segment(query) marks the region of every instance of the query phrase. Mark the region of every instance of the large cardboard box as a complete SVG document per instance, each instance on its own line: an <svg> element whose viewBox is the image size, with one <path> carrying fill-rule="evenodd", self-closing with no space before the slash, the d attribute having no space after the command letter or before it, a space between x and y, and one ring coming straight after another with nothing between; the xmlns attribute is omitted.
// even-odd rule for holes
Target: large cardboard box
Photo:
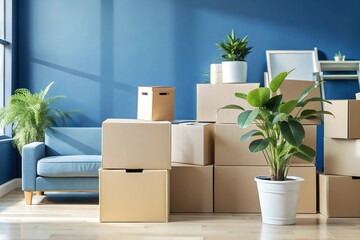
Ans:
<svg viewBox="0 0 360 240"><path fill-rule="evenodd" d="M215 124L215 165L220 166L228 166L249 165L256 166L267 165L264 156L262 152L254 153L250 152L248 147L252 140L256 139L255 137L244 142L240 142L240 137L251 130L256 129L256 125L251 125L246 129L241 129L235 124ZM304 144L311 147L316 151L316 135L317 125L304 125L305 133L305 139ZM311 166L315 166L315 158L313 162L308 162L298 158L294 157L292 160L292 165Z"/></svg>
<svg viewBox="0 0 360 240"><path fill-rule="evenodd" d="M334 174L352 176L360 176L360 139L342 139L324 138L324 174Z"/></svg>
<svg viewBox="0 0 360 240"><path fill-rule="evenodd" d="M197 121L202 122L215 122L216 120L217 111L221 108L227 105L232 104L236 104L241 106L247 109L253 109L245 100L235 97L235 93L239 92L246 93L250 92L250 91L259 87L259 83L243 83L241 84L197 84ZM218 114L221 112L223 121L224 122L236 123L239 111L227 110L220 110Z"/></svg>
<svg viewBox="0 0 360 240"><path fill-rule="evenodd" d="M254 178L260 175L269 175L269 171L267 167L263 166L215 166L214 184L215 188L214 197L214 212L250 213L260 213L260 206L257 188ZM301 183L301 189L299 195L299 199L297 213L316 213L316 167L290 167L289 176L297 176L305 179L305 181Z"/></svg>
<svg viewBox="0 0 360 240"><path fill-rule="evenodd" d="M102 123L102 167L106 169L154 169L158 170L171 168L171 126L170 122L164 121L158 121L154 122L150 121L127 119L108 119Z"/></svg>
<svg viewBox="0 0 360 240"><path fill-rule="evenodd" d="M170 121L174 119L174 97L175 87L138 87L138 104L137 117L138 119L147 120L160 121L165 120Z"/></svg>
<svg viewBox="0 0 360 240"><path fill-rule="evenodd" d="M304 91L315 84L315 82L313 81L295 80L285 80L281 86L280 89L280 93L284 95L283 96L284 101L292 100L294 99L298 99L298 98L302 93ZM310 102L301 110L312 109L319 111L323 110L322 109L322 105L321 102ZM308 124L317 125L321 124L321 115L318 116L320 117L313 119L305 119L300 122L303 124ZM309 94L305 99L309 99L315 97L321 97L320 87L317 87L311 92ZM300 108L296 108L292 113L296 115Z"/></svg>
<svg viewBox="0 0 360 240"><path fill-rule="evenodd" d="M331 100L332 104L324 104L324 109L334 114L335 117L328 115L324 115L324 136L330 138L334 138L353 139L360 138L360 126L359 122L360 116L360 100Z"/></svg>
<svg viewBox="0 0 360 240"><path fill-rule="evenodd" d="M172 163L172 168L170 172L170 211L176 213L183 213L196 212L209 213L213 212L213 165L202 166L190 165L184 164Z"/></svg>
<svg viewBox="0 0 360 240"><path fill-rule="evenodd" d="M320 213L328 217L360 217L360 179L348 176L327 175L319 174L319 195Z"/></svg>
<svg viewBox="0 0 360 240"><path fill-rule="evenodd" d="M207 123L187 122L183 122L185 123L172 124L171 143L172 147L171 156L171 161L174 162L191 164L202 165L206 165L210 164L214 162L214 139L213 134L214 124Z"/></svg>
<svg viewBox="0 0 360 240"><path fill-rule="evenodd" d="M167 222L169 215L169 170L145 170L141 172L134 172L126 170L110 170L100 169L99 173L100 189L99 197L100 201L100 222Z"/></svg>

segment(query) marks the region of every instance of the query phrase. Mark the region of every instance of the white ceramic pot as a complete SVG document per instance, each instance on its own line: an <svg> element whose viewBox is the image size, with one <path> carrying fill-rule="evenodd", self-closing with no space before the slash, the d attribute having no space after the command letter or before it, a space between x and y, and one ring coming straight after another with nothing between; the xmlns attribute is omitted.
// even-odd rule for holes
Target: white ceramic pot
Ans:
<svg viewBox="0 0 360 240"><path fill-rule="evenodd" d="M340 57L338 56L334 56L334 60L337 61L345 61L345 56Z"/></svg>
<svg viewBox="0 0 360 240"><path fill-rule="evenodd" d="M300 183L305 180L298 177L288 176L286 181L270 181L269 177L261 176L257 176L255 180L257 184L261 209L262 217L262 221L265 223L279 225L286 225L295 224L296 220L296 214L298 202L298 196L300 188Z"/></svg>
<svg viewBox="0 0 360 240"><path fill-rule="evenodd" d="M210 83L213 84L218 84L222 83L222 64L211 64L210 67Z"/></svg>
<svg viewBox="0 0 360 240"><path fill-rule="evenodd" d="M224 61L226 62L222 62L222 82L225 83L245 83L247 78L247 62L243 61Z"/></svg>

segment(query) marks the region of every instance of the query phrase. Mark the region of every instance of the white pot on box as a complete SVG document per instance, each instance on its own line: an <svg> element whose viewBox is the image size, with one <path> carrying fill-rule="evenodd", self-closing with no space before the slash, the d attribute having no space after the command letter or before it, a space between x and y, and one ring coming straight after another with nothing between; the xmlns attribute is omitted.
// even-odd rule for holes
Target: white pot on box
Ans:
<svg viewBox="0 0 360 240"><path fill-rule="evenodd" d="M261 209L262 217L262 221L265 223L279 225L286 225L295 224L296 220L296 214L298 202L298 196L300 189L300 183L305 180L298 177L288 176L286 181L271 181L269 177L261 176L257 176L255 180L257 184Z"/></svg>
<svg viewBox="0 0 360 240"><path fill-rule="evenodd" d="M225 61L223 62L222 63L222 82L225 83L244 83L246 82L247 74L247 62L245 61Z"/></svg>

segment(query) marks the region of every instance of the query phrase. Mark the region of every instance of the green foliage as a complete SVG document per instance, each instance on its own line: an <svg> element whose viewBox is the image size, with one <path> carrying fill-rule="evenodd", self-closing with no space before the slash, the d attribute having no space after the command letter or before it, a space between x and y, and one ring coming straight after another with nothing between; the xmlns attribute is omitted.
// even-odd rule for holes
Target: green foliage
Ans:
<svg viewBox="0 0 360 240"><path fill-rule="evenodd" d="M243 37L242 39L238 38L236 38L234 30L232 30L231 35L227 34L227 39L226 39L222 42L218 44L215 45L221 50L225 52L220 56L223 58L227 61L245 61L245 57L251 52L252 47L248 47L248 36Z"/></svg>
<svg viewBox="0 0 360 240"><path fill-rule="evenodd" d="M241 137L241 142L254 137L258 138L250 143L249 148L251 152L256 152L263 151L265 157L271 173L271 180L281 181L285 180L290 166L292 157L295 156L308 161L312 161L315 157L315 150L303 144L305 136L305 131L300 121L304 119L318 118L322 114L328 114L332 115L332 113L325 111L319 111L312 109L303 109L307 104L313 102L318 102L331 103L319 97L316 97L307 99L308 94L315 88L319 86L322 82L317 82L312 86L305 90L297 99L286 101L283 100L283 96L276 93L281 86L284 80L293 70L286 72L282 72L271 81L269 88L265 87L254 89L247 94L241 93L236 93L235 96L245 100L255 109L251 110L242 110L238 117L238 126L241 128L247 128L251 123L255 124L259 129L253 130L245 134ZM238 105L229 105L224 107L227 109L241 109Z"/></svg>
<svg viewBox="0 0 360 240"><path fill-rule="evenodd" d="M333 56L337 57L341 57L340 58L345 56L339 51Z"/></svg>
<svg viewBox="0 0 360 240"><path fill-rule="evenodd" d="M52 82L43 90L38 93L31 94L31 93L28 89L22 88L15 90L14 94L10 97L8 105L0 110L0 126L4 127L10 124L13 124L12 128L13 132L13 143L21 155L22 153L22 149L24 145L33 142L43 142L44 140L46 128L57 125L57 120L60 120L64 125L66 119L71 119L70 113L76 111L63 112L57 109L51 108L51 105L57 100L67 98L64 96L56 96L45 98L50 88L54 82Z"/></svg>

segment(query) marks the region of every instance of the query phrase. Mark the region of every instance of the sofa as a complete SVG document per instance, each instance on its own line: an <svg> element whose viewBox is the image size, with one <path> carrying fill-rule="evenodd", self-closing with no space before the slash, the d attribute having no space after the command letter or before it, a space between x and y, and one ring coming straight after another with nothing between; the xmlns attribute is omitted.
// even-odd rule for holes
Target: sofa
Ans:
<svg viewBox="0 0 360 240"><path fill-rule="evenodd" d="M33 192L41 194L45 191L99 191L98 171L101 166L101 128L62 127L53 127L46 130L45 142L35 142L25 145L22 152L22 189L24 192L26 205L32 205Z"/></svg>

